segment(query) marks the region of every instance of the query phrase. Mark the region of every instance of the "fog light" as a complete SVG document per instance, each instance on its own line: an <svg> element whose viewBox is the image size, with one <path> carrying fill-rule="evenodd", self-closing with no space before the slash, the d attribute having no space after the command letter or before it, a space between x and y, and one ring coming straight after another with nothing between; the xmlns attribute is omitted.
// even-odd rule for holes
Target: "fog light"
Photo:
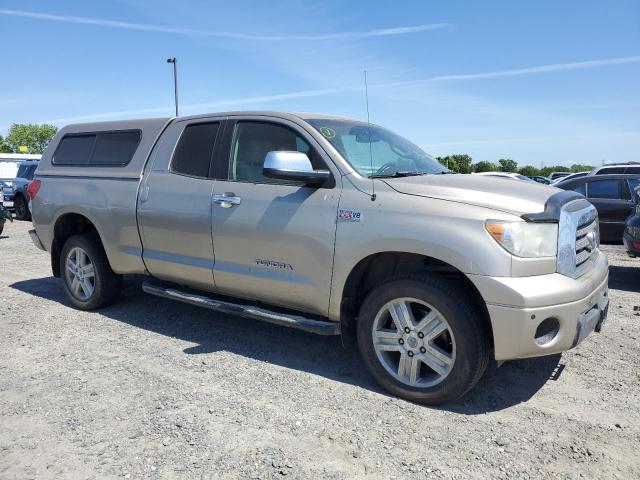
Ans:
<svg viewBox="0 0 640 480"><path fill-rule="evenodd" d="M538 345L544 345L550 342L555 338L559 331L559 321L553 317L549 317L542 321L538 326L536 330L535 336L535 340Z"/></svg>

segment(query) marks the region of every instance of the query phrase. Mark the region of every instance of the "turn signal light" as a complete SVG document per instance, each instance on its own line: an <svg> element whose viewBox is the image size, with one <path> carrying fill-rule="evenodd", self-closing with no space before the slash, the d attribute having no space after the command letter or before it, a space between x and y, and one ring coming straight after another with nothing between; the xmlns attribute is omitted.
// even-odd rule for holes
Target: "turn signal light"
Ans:
<svg viewBox="0 0 640 480"><path fill-rule="evenodd" d="M504 231L505 233L505 228L504 224L498 223L487 223L486 226L487 231L493 236L496 241L501 242L503 241Z"/></svg>

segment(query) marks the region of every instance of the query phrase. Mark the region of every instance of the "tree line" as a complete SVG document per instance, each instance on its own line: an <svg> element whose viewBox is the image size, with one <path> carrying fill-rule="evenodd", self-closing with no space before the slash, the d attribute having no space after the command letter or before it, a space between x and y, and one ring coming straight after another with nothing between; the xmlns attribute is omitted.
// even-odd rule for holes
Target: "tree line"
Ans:
<svg viewBox="0 0 640 480"><path fill-rule="evenodd" d="M497 163L493 163L488 161L481 161L474 163L471 156L464 154L457 154L441 157L436 157L439 162L451 170L458 173L475 173L495 171L518 173L527 176L547 176L552 172L575 172L588 171L594 168L590 165L574 164L569 167L558 165L539 168L529 165L519 167L517 161L510 159L499 159Z"/></svg>
<svg viewBox="0 0 640 480"><path fill-rule="evenodd" d="M19 124L15 123L10 126L8 134L6 138L0 135L0 153L19 153L42 154L44 150L57 131L57 127L47 124Z"/></svg>

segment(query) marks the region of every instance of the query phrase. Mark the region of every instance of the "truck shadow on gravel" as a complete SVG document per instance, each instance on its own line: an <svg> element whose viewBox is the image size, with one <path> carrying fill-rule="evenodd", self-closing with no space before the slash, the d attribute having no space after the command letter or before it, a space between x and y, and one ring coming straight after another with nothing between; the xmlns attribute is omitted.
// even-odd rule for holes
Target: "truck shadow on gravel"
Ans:
<svg viewBox="0 0 640 480"><path fill-rule="evenodd" d="M213 364L206 354L218 351L226 351L268 363L325 377L331 380L353 385L388 396L368 375L354 347L343 348L340 337L324 337L261 322L217 313L193 306L142 294L140 277L125 278L122 297L119 303L99 311L107 318L156 333L196 344L182 351L188 355L200 355L207 365ZM483 378L475 388L458 403L438 408L466 415L475 415L504 409L529 400L558 370L560 355L548 357L508 362L499 368L492 362ZM52 277L15 282L11 287L22 292L64 305L71 308L59 280Z"/></svg>

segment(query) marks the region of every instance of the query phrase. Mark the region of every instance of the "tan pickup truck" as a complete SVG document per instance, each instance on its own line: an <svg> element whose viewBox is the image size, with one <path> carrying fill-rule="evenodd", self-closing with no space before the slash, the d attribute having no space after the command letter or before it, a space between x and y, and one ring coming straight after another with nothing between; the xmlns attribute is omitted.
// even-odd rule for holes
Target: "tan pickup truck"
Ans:
<svg viewBox="0 0 640 480"><path fill-rule="evenodd" d="M591 332L600 329L606 317L608 268L605 256L599 252L597 211L579 194L519 180L453 174L411 142L379 126L351 119L315 114L268 112L232 112L185 117L70 125L60 130L45 152L30 188L34 229L31 233L35 244L51 253L53 273L61 279L71 302L80 309L97 309L117 300L122 274L147 274L146 293L321 334L355 334L366 367L382 386L403 398L431 404L455 401L476 384L488 362L552 354L573 348Z"/></svg>

